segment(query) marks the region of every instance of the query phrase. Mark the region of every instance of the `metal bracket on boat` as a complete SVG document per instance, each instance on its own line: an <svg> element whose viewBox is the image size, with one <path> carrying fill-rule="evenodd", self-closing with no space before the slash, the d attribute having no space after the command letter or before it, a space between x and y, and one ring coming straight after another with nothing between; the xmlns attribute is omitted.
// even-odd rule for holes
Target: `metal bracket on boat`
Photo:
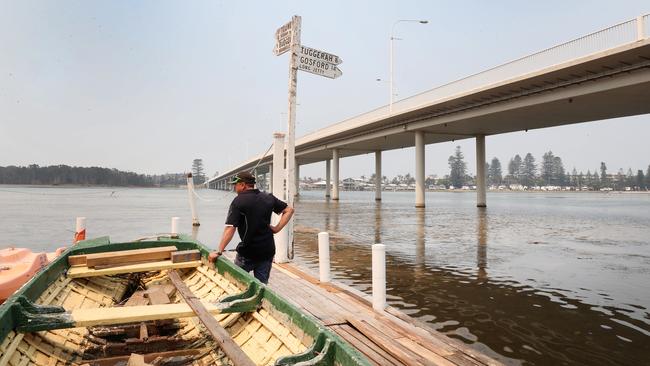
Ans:
<svg viewBox="0 0 650 366"><path fill-rule="evenodd" d="M68 328L74 327L74 323L70 317L70 315L62 306L39 305L35 304L25 297L21 295L16 300L13 306L14 315L17 322L16 329L21 332L32 332L46 330Z"/></svg>
<svg viewBox="0 0 650 366"><path fill-rule="evenodd" d="M246 312L255 311L261 303L263 297L264 287L259 285L257 282L251 282L248 288L243 292L235 295L227 296L215 304L221 311L221 313L227 313Z"/></svg>
<svg viewBox="0 0 650 366"><path fill-rule="evenodd" d="M275 366L293 365L296 366L324 365L330 365L334 364L336 348L334 342L322 332L319 333L311 347L306 350L302 353L279 358L275 363Z"/></svg>

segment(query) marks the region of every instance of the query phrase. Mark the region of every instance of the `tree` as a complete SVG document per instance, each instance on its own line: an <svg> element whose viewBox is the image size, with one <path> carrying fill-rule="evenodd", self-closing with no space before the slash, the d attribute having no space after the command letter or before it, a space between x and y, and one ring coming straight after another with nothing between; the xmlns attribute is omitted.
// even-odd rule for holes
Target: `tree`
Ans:
<svg viewBox="0 0 650 366"><path fill-rule="evenodd" d="M515 157L510 160L508 166L508 173L510 177L510 178L515 180L515 182L519 183L519 177L522 164L522 160L520 156L516 153Z"/></svg>
<svg viewBox="0 0 650 366"><path fill-rule="evenodd" d="M521 172L522 184L529 187L533 185L535 180L537 167L536 166L534 157L531 153L527 153L522 164Z"/></svg>
<svg viewBox="0 0 650 366"><path fill-rule="evenodd" d="M650 188L650 165L649 165L646 172L645 177L645 178L646 184L645 182L646 189Z"/></svg>
<svg viewBox="0 0 650 366"><path fill-rule="evenodd" d="M608 184L607 169L605 162L601 162L600 167L601 174L600 175L601 184L604 186L607 186Z"/></svg>
<svg viewBox="0 0 650 366"><path fill-rule="evenodd" d="M498 158L494 157L491 162L492 163L488 165L488 174L489 182L492 184L496 185L500 185L502 182L502 173L501 164Z"/></svg>
<svg viewBox="0 0 650 366"><path fill-rule="evenodd" d="M449 176L450 184L456 187L461 187L464 185L466 173L466 164L464 161L464 157L461 151L460 146L457 146L454 155L449 157L448 162L450 169L450 174Z"/></svg>
<svg viewBox="0 0 650 366"><path fill-rule="evenodd" d="M642 170L640 168L637 172L636 181L636 185L638 190L645 190L646 188L645 182L645 178Z"/></svg>
<svg viewBox="0 0 650 366"><path fill-rule="evenodd" d="M200 184L204 183L205 179L203 164L202 159L194 159L193 162L192 166L193 180L194 184Z"/></svg>
<svg viewBox="0 0 650 366"><path fill-rule="evenodd" d="M553 160L553 180L554 184L562 186L565 185L566 181L566 176L562 161L560 157L556 156Z"/></svg>
<svg viewBox="0 0 650 366"><path fill-rule="evenodd" d="M551 185L554 177L555 166L554 157L552 151L547 151L543 156L542 161L541 172L541 177L543 181L547 185Z"/></svg>

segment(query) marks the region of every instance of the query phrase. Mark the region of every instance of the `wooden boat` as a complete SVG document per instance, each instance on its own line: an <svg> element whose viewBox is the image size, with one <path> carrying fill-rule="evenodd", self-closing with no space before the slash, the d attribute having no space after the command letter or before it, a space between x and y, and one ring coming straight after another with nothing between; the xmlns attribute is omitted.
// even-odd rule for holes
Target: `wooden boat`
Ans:
<svg viewBox="0 0 650 366"><path fill-rule="evenodd" d="M0 306L0 366L57 365L101 366L120 365L369 365L368 361L344 341L226 259L219 258L216 266L207 262L208 248L188 237L182 236L177 238L157 238L134 242L112 243L106 238L84 241L63 253ZM167 250L171 245L171 258L152 254Z"/></svg>

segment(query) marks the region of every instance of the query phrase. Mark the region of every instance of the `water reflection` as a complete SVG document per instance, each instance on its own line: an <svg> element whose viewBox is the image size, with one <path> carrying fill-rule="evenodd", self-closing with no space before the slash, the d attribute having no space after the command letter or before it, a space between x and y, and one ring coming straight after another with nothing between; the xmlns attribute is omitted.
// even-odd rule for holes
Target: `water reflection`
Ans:
<svg viewBox="0 0 650 366"><path fill-rule="evenodd" d="M417 269L421 270L425 262L426 251L425 242L425 220L426 210L423 208L416 208L416 228L415 255L415 265Z"/></svg>
<svg viewBox="0 0 650 366"><path fill-rule="evenodd" d="M477 210L477 269L478 267L477 275L478 281L483 281L487 280L487 250L488 234L487 211L487 207L478 207Z"/></svg>
<svg viewBox="0 0 650 366"><path fill-rule="evenodd" d="M570 287L552 286L546 279L575 277L577 269L560 269L567 250L559 246L562 256L552 258L554 247L540 247L544 241L534 240L525 247L519 237L543 237L548 241L558 230L569 231L556 221L571 222L567 219L520 214L506 219L494 209L468 207L462 210L437 207L415 210L409 200L403 203L384 201L380 205L359 200L328 205L324 213L322 203L304 202L297 212L302 226L321 228L324 222L333 235L336 246L331 252L332 274L338 280L370 293L371 275L371 243L376 240L387 244L387 292L390 304L415 317L427 322L436 329L508 364L648 364L650 360L650 314L645 302L624 303L602 290L590 290L587 285ZM317 269L317 244L312 231L297 234L296 259L300 264ZM600 283L607 284L607 278L600 268L592 268L587 277L600 278ZM488 245L491 245L488 277ZM547 264L553 271L541 270ZM621 260L610 256L610 262ZM339 219L346 224L339 228ZM593 257L594 253L580 254ZM503 263L515 263L504 267Z"/></svg>

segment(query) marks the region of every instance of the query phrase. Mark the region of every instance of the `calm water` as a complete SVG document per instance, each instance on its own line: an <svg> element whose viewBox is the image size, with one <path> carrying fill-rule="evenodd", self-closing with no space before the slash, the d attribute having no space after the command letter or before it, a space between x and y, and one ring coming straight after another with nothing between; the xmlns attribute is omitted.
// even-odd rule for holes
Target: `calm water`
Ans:
<svg viewBox="0 0 650 366"><path fill-rule="evenodd" d="M387 271L389 303L445 333L510 364L572 364L627 365L650 364L650 241L650 194L550 193L488 193L488 209L475 208L475 193L427 193L427 209L414 209L414 192L384 193L383 202L375 204L372 192L342 192L340 202L325 202L321 192L303 192L297 204L297 226L296 261L315 270L317 266L316 232L327 229L332 235L331 257L334 277L363 291L370 292L370 244L380 242L387 246ZM0 247L11 245L50 250L70 242L76 216L87 216L88 236L111 235L112 240L129 240L150 234L168 232L170 216L179 216L186 233L191 231L187 192L179 189L43 188L0 186ZM202 224L196 235L200 240L213 248L218 241L232 193L202 190L198 208Z"/></svg>

